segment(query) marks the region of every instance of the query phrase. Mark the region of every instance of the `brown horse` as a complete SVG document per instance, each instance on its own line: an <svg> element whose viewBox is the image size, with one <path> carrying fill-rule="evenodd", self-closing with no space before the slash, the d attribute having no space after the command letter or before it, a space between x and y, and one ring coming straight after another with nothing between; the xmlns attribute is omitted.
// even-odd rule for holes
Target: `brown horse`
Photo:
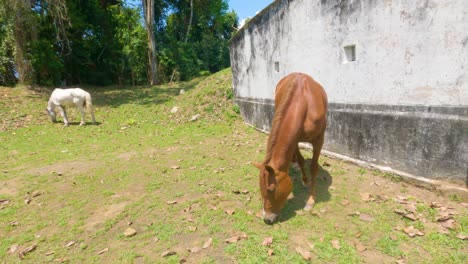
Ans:
<svg viewBox="0 0 468 264"><path fill-rule="evenodd" d="M319 168L318 160L324 140L324 135L326 128L327 96L323 88L308 75L301 73L292 73L279 81L275 91L275 111L265 159L262 163L252 162L253 165L260 169L260 187L263 203L263 219L268 224L272 224L277 218L285 204L293 186L292 181L288 173L291 162L297 162L301 169L303 185L309 187L309 197L304 210L311 210L315 203L315 183ZM310 172L310 180L308 180L304 169L304 159L299 150L298 142L310 142L313 146L313 154Z"/></svg>

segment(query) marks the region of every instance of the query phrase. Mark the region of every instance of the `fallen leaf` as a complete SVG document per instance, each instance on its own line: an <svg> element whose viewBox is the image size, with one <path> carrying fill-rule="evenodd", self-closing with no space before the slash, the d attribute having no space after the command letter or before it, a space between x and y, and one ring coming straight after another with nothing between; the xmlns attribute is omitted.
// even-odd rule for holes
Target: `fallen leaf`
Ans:
<svg viewBox="0 0 468 264"><path fill-rule="evenodd" d="M108 247L107 247L103 249L96 254L100 255L110 250L109 249Z"/></svg>
<svg viewBox="0 0 468 264"><path fill-rule="evenodd" d="M410 214L405 214L404 217L413 221L417 220L416 216L412 213L408 213Z"/></svg>
<svg viewBox="0 0 468 264"><path fill-rule="evenodd" d="M455 229L455 221L452 219L448 219L448 220L440 222L440 223L443 227L449 229L453 229L451 230Z"/></svg>
<svg viewBox="0 0 468 264"><path fill-rule="evenodd" d="M0 199L0 205L5 205L11 202L10 201L9 199L8 199Z"/></svg>
<svg viewBox="0 0 468 264"><path fill-rule="evenodd" d="M263 218L262 213L259 211L257 211L255 215L257 218Z"/></svg>
<svg viewBox="0 0 468 264"><path fill-rule="evenodd" d="M308 242L306 243L310 248L312 251L315 247L316 246L312 243Z"/></svg>
<svg viewBox="0 0 468 264"><path fill-rule="evenodd" d="M404 259L399 259L395 261L397 264L405 264L406 263Z"/></svg>
<svg viewBox="0 0 468 264"><path fill-rule="evenodd" d="M360 252L365 252L363 251L367 250L367 247L359 241L355 241L354 244L355 248Z"/></svg>
<svg viewBox="0 0 468 264"><path fill-rule="evenodd" d="M248 194L249 192L249 190L244 190L243 189L242 194Z"/></svg>
<svg viewBox="0 0 468 264"><path fill-rule="evenodd" d="M295 249L297 253L301 255L303 259L307 260L311 260L312 257L310 252L306 250L299 246L297 247L295 248L297 249Z"/></svg>
<svg viewBox="0 0 468 264"><path fill-rule="evenodd" d="M175 200L171 201L167 201L166 204L171 205L179 203Z"/></svg>
<svg viewBox="0 0 468 264"><path fill-rule="evenodd" d="M438 233L443 234L450 234L450 231L442 226L439 226Z"/></svg>
<svg viewBox="0 0 468 264"><path fill-rule="evenodd" d="M235 210L227 209L224 211L229 215L233 215L235 212Z"/></svg>
<svg viewBox="0 0 468 264"><path fill-rule="evenodd" d="M30 200L32 199L28 198L24 200L25 204L28 204L32 201Z"/></svg>
<svg viewBox="0 0 468 264"><path fill-rule="evenodd" d="M37 248L37 244L34 244L30 246L25 248L18 253L18 256L22 259L24 259L25 255L33 251Z"/></svg>
<svg viewBox="0 0 468 264"><path fill-rule="evenodd" d="M436 220L436 221L440 222L444 222L452 218L453 217L450 213L444 212L442 212Z"/></svg>
<svg viewBox="0 0 468 264"><path fill-rule="evenodd" d="M417 229L412 226L407 227L402 230L411 237L413 237L417 235L419 236L423 236L424 234L424 233Z"/></svg>
<svg viewBox="0 0 468 264"><path fill-rule="evenodd" d="M333 247L338 250L341 248L340 243L338 240L332 240L331 243L332 247Z"/></svg>
<svg viewBox="0 0 468 264"><path fill-rule="evenodd" d="M393 234L392 233L389 237L392 241L396 241L397 240L397 236Z"/></svg>
<svg viewBox="0 0 468 264"><path fill-rule="evenodd" d="M70 247L74 245L77 241L71 241L67 243L66 246L66 247Z"/></svg>
<svg viewBox="0 0 468 264"><path fill-rule="evenodd" d="M198 229L197 228L196 226L188 226L189 231L194 232Z"/></svg>
<svg viewBox="0 0 468 264"><path fill-rule="evenodd" d="M370 222L371 222L375 219L370 215L366 214L360 214L360 215L359 219L363 221Z"/></svg>
<svg viewBox="0 0 468 264"><path fill-rule="evenodd" d="M457 239L458 238L462 240L468 240L468 236L464 234L461 233L457 235Z"/></svg>
<svg viewBox="0 0 468 264"><path fill-rule="evenodd" d="M54 262L63 263L68 262L68 259L64 257L61 258L55 259L54 258Z"/></svg>
<svg viewBox="0 0 468 264"><path fill-rule="evenodd" d="M43 192L39 191L35 191L32 193L32 197L37 197L43 194Z"/></svg>
<svg viewBox="0 0 468 264"><path fill-rule="evenodd" d="M274 251L272 249L268 249L267 252L269 256L270 256L274 255Z"/></svg>
<svg viewBox="0 0 468 264"><path fill-rule="evenodd" d="M368 193L361 193L360 196L361 194L361 199L365 202L369 202L375 200L372 198L372 194Z"/></svg>
<svg viewBox="0 0 468 264"><path fill-rule="evenodd" d="M18 244L14 244L9 247L7 252L10 254L15 253L19 246Z"/></svg>
<svg viewBox="0 0 468 264"><path fill-rule="evenodd" d="M174 165L176 166L172 166L171 169L180 169L180 166L178 165Z"/></svg>
<svg viewBox="0 0 468 264"><path fill-rule="evenodd" d="M355 234L355 237L358 238L362 236L364 234L360 232L359 232Z"/></svg>
<svg viewBox="0 0 468 264"><path fill-rule="evenodd" d="M47 252L46 251L45 256L49 256L55 254L55 252L53 251L49 251L51 252Z"/></svg>
<svg viewBox="0 0 468 264"><path fill-rule="evenodd" d="M135 229L131 228L127 228L124 232L124 236L127 237L131 237L137 234L137 231Z"/></svg>
<svg viewBox="0 0 468 264"><path fill-rule="evenodd" d="M159 242L159 238L158 237L154 237L153 240L154 244L155 243Z"/></svg>
<svg viewBox="0 0 468 264"><path fill-rule="evenodd" d="M394 211L395 213L403 216L407 213L406 210L399 209L395 209Z"/></svg>
<svg viewBox="0 0 468 264"><path fill-rule="evenodd" d="M350 205L348 204L350 203L349 200L345 199L341 201L341 204L344 206Z"/></svg>
<svg viewBox="0 0 468 264"><path fill-rule="evenodd" d="M407 204L408 202L406 197L401 196L397 196L395 200L397 202L401 204Z"/></svg>
<svg viewBox="0 0 468 264"><path fill-rule="evenodd" d="M211 246L212 244L213 239L211 238L209 238L204 244L202 247L204 249L205 249Z"/></svg>
<svg viewBox="0 0 468 264"><path fill-rule="evenodd" d="M230 244L238 242L240 240L240 236L236 235L236 236L231 237L225 240L226 243Z"/></svg>
<svg viewBox="0 0 468 264"><path fill-rule="evenodd" d="M261 244L261 245L266 246L271 246L273 242L273 237L269 237L265 238Z"/></svg>
<svg viewBox="0 0 468 264"><path fill-rule="evenodd" d="M171 256L176 254L176 252L172 251L166 251L161 254L162 257L166 257Z"/></svg>
<svg viewBox="0 0 468 264"><path fill-rule="evenodd" d="M355 211L355 212L348 214L348 216L359 216L361 213L359 211Z"/></svg>
<svg viewBox="0 0 468 264"><path fill-rule="evenodd" d="M197 246L194 247L188 250L190 253L196 253L202 250L201 249L201 248Z"/></svg>

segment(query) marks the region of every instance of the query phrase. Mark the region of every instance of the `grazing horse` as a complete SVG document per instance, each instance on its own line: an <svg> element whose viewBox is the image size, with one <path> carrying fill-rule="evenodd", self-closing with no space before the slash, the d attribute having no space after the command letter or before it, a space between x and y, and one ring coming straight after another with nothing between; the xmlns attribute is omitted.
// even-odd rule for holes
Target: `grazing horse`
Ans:
<svg viewBox="0 0 468 264"><path fill-rule="evenodd" d="M292 73L279 81L275 91L275 111L271 130L268 140L266 157L262 163L251 162L253 165L260 169L259 179L263 205L263 218L266 224L272 224L277 218L281 210L284 206L293 187L292 181L288 173L291 162L297 162L301 170L303 185L309 188L309 197L304 209L311 210L315 203L315 188L316 178L319 169L318 160L324 140L324 134L326 129L327 101L327 96L323 88L308 75L301 73ZM313 146L313 155L310 170L310 179L308 179L304 170L304 157L300 154L298 142L310 142Z"/></svg>
<svg viewBox="0 0 468 264"><path fill-rule="evenodd" d="M69 123L66 112L66 107L75 105L80 110L81 114L81 120L80 125L84 125L85 112L84 107L90 112L92 119L93 124L96 124L92 102L91 97L89 93L79 88L74 88L64 89L56 88L52 93L48 102L47 113L51 118L52 122L56 123L56 115L55 108L57 107L63 117L65 126L69 126Z"/></svg>

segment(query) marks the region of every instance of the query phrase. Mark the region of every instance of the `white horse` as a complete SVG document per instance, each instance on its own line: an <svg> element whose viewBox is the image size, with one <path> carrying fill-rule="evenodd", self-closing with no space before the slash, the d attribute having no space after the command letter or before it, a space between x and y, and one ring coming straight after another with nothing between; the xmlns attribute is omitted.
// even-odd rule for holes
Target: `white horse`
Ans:
<svg viewBox="0 0 468 264"><path fill-rule="evenodd" d="M92 104L91 95L87 92L79 88L74 88L64 89L56 88L52 93L48 102L48 106L46 110L51 118L52 122L56 123L56 115L55 108L57 107L63 117L65 126L69 126L69 123L66 112L66 107L76 105L81 113L81 120L80 125L84 125L85 112L84 107L90 112L92 119L93 124L96 124L93 107Z"/></svg>

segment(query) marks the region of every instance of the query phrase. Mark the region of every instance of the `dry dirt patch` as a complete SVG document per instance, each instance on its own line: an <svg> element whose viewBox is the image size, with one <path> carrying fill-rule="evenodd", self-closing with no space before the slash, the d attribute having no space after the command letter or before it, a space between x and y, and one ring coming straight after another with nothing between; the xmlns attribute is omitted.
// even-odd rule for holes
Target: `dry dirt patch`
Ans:
<svg viewBox="0 0 468 264"><path fill-rule="evenodd" d="M45 166L37 168L30 169L26 172L29 174L36 175L46 175L55 173L61 176L72 175L77 175L81 174L86 173L99 166L99 162L95 161L71 161L69 162L63 162Z"/></svg>

